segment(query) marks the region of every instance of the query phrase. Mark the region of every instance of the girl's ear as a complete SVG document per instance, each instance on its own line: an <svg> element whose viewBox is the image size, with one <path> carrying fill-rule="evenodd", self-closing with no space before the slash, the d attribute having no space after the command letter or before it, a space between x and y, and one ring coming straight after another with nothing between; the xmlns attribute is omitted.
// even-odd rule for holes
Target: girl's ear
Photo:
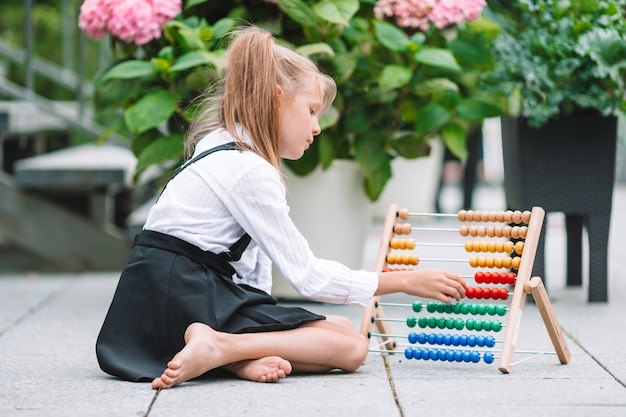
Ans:
<svg viewBox="0 0 626 417"><path fill-rule="evenodd" d="M276 85L275 88L275 94L277 99L280 99L282 97L283 91L283 90L280 85Z"/></svg>

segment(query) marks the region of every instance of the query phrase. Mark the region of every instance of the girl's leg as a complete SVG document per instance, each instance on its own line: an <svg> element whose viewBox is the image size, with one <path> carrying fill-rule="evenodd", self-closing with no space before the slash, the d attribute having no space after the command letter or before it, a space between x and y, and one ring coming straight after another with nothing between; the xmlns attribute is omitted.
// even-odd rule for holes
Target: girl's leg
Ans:
<svg viewBox="0 0 626 417"><path fill-rule="evenodd" d="M199 323L195 323L189 326L185 335L186 345L171 361L161 377L155 379L152 384L153 388L169 388L199 376L212 369L223 367L234 372L241 377L262 382L274 382L288 374L292 368L303 371L318 372L339 369L346 371L354 371L361 365L367 355L368 345L367 339L351 327L346 319L331 316L326 320L314 321L292 330L273 332L234 334L218 332L206 325Z"/></svg>

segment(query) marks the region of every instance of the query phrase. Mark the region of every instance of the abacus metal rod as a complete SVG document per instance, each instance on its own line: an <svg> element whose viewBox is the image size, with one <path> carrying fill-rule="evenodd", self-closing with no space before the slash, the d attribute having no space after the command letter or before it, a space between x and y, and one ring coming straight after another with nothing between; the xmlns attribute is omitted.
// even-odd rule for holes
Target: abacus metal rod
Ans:
<svg viewBox="0 0 626 417"><path fill-rule="evenodd" d="M416 216L437 217L452 217L457 218L459 214L445 213L436 213L416 212L409 212L408 211L407 216Z"/></svg>

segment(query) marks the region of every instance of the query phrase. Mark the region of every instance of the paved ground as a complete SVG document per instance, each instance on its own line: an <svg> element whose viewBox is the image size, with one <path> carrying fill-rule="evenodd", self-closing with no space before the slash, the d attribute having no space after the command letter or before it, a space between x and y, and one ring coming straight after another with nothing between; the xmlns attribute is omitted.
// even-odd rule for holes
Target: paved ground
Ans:
<svg viewBox="0 0 626 417"><path fill-rule="evenodd" d="M617 186L615 192L609 251L610 303L587 304L585 288L563 288L564 226L560 215L549 215L547 245L549 293L572 354L572 361L563 367L553 355L544 355L516 364L509 375L501 374L494 365L452 364L438 362L406 360L399 355L385 357L373 352L359 371L351 374L293 375L277 384L258 384L230 378L194 381L156 395L147 384L121 382L99 371L94 354L94 342L116 284L117 272L97 274L69 275L6 274L0 277L0 416L152 416L304 416L459 416L621 416L626 415L626 361L622 355L626 337L622 301L626 295L626 250L619 239L626 229L626 186ZM527 304L520 327L518 349L543 350L552 348L536 306ZM322 312L348 315L360 323L361 310L355 307L313 304L306 307ZM368 267L376 249L380 225L372 224L371 238L366 244L364 266ZM497 209L497 190L487 190L489 199L478 197L485 209ZM398 296L395 301L407 300Z"/></svg>

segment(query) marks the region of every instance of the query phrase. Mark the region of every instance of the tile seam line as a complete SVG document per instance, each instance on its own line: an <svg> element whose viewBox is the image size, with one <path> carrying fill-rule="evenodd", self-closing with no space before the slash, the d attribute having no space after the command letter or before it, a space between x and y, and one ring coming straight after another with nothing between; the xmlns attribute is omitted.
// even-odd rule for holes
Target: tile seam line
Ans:
<svg viewBox="0 0 626 417"><path fill-rule="evenodd" d="M618 383L623 387L626 388L626 381L623 381L619 378L606 366L587 349L583 346L581 342L565 329L562 329L563 333L567 335L575 344L595 362L607 373Z"/></svg>
<svg viewBox="0 0 626 417"><path fill-rule="evenodd" d="M12 322L2 329L0 329L0 337L2 337L16 327L21 323L36 314L56 298L63 293L70 284L69 281L60 288L54 289L34 305L27 310L23 314L18 317Z"/></svg>
<svg viewBox="0 0 626 417"><path fill-rule="evenodd" d="M393 377L391 370L391 365L389 361L389 358L387 354L382 353L381 355L384 365L386 374L391 392L398 411L400 417L404 417L403 410L398 397L394 382Z"/></svg>

